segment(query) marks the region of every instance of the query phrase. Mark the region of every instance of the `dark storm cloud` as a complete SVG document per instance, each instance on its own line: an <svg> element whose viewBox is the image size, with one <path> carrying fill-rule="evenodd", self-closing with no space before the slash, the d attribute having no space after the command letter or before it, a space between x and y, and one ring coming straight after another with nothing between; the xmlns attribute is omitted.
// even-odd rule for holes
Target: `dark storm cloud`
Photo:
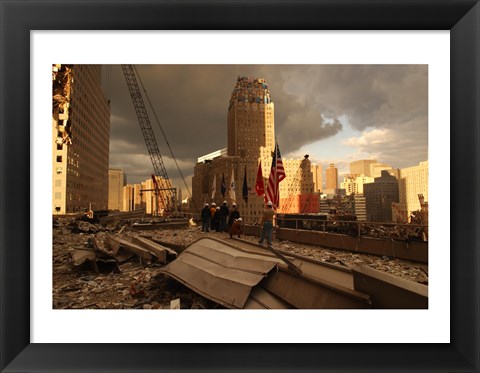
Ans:
<svg viewBox="0 0 480 373"><path fill-rule="evenodd" d="M342 130L341 116L346 117L354 128L359 129L392 127L397 129L405 123L415 122L417 126L417 137L426 140L427 94L427 68L423 66L302 65L136 65L138 72L176 159L189 185L195 161L198 157L227 146L227 114L229 99L238 75L266 78L275 108L275 132L284 154L296 151L304 145L333 136ZM146 179L151 173L151 164L120 64L111 67L111 167L123 168L127 174L129 183ZM152 112L150 118L163 159L170 177L179 182L179 173Z"/></svg>

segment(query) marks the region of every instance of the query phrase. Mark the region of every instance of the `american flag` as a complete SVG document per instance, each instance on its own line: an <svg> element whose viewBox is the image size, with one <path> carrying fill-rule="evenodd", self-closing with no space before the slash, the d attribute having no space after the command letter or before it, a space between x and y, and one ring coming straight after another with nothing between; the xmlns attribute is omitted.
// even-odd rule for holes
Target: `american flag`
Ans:
<svg viewBox="0 0 480 373"><path fill-rule="evenodd" d="M274 209L278 208L279 204L279 183L286 178L286 176L277 141L275 145L275 150L272 159L272 164L266 192L265 199L271 201Z"/></svg>

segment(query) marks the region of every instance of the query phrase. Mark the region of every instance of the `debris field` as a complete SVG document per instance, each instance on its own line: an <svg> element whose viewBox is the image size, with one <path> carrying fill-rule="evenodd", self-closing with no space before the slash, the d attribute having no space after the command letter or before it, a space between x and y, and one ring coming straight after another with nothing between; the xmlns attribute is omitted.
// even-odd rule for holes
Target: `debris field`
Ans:
<svg viewBox="0 0 480 373"><path fill-rule="evenodd" d="M214 309L223 307L199 295L183 285L161 273L161 268L181 252L177 248L184 248L200 238L210 236L229 241L229 234L222 232L201 232L201 227L192 225L178 229L135 230L128 224L103 225L70 219L59 218L53 220L53 309ZM363 264L375 269L412 281L428 285L428 269L425 265L394 258L376 256L276 240L273 245L276 249L326 262L347 266L354 264ZM172 248L164 246L166 253L163 257L158 253L150 254L134 245L131 252L119 252L117 242L131 243L156 242L167 245ZM257 242L258 238L253 236L242 236L245 240Z"/></svg>

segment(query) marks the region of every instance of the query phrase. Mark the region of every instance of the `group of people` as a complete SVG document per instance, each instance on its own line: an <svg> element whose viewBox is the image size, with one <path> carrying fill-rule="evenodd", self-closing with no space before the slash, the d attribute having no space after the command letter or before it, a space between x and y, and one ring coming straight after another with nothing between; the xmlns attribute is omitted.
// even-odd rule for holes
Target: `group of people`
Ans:
<svg viewBox="0 0 480 373"><path fill-rule="evenodd" d="M225 200L221 206L216 206L216 202L212 202L210 206L207 202L201 212L202 226L202 232L209 232L210 230L218 232L230 232L235 222L242 222L238 208L235 202L230 209Z"/></svg>
<svg viewBox="0 0 480 373"><path fill-rule="evenodd" d="M218 232L228 232L232 239L234 235L240 238L243 233L243 223L238 207L234 202L230 208L225 200L221 206L217 206L213 201L210 206L207 202L201 212L202 228L202 232L209 232L210 230ZM266 237L268 245L272 245L273 220L275 213L272 202L268 201L262 215L261 223L262 225L262 231L260 240L258 242L262 245Z"/></svg>

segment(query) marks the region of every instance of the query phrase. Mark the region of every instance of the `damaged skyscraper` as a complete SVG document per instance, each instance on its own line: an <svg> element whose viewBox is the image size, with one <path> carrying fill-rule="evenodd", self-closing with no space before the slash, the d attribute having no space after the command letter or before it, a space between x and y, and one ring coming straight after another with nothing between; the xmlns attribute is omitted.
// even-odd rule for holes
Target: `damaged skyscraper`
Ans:
<svg viewBox="0 0 480 373"><path fill-rule="evenodd" d="M109 155L110 117L110 108L101 85L101 65L68 65L54 64L52 68L52 94L53 98L52 113L52 155L53 159L52 194L52 214L61 214L79 212L91 208L95 210L104 210L108 208L108 177Z"/></svg>

